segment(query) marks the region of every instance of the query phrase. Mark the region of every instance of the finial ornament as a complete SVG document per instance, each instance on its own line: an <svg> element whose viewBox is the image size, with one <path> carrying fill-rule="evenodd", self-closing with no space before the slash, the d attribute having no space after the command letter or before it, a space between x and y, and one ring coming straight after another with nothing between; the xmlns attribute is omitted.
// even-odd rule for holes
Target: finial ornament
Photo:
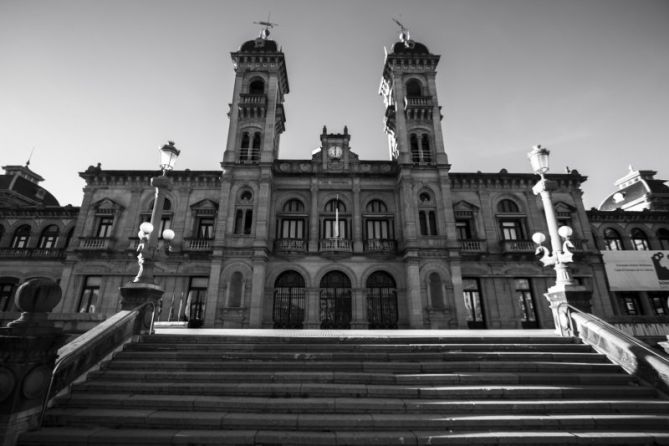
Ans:
<svg viewBox="0 0 669 446"><path fill-rule="evenodd" d="M274 27L279 25L270 21L270 14L268 14L268 17L266 21L255 21L252 23L256 24L261 25L265 28L261 29L259 37L264 40L265 40L269 37L270 33L270 29Z"/></svg>
<svg viewBox="0 0 669 446"><path fill-rule="evenodd" d="M399 36L400 40L407 48L411 48L414 46L414 42L411 39L409 30L400 22L397 19L393 18L393 21L399 26L401 30Z"/></svg>

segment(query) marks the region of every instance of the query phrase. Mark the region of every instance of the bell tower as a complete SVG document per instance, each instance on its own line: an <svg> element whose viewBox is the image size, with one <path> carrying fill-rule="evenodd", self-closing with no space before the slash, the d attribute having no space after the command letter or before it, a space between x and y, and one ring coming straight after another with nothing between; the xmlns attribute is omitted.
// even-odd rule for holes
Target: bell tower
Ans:
<svg viewBox="0 0 669 446"><path fill-rule="evenodd" d="M396 21L401 28L400 41L394 44L389 54L387 50L379 92L383 97L386 108L385 117L385 128L389 144L390 157L403 165L431 166L448 164L441 128L441 115L436 88L436 69L440 56L431 54L426 46L410 39L409 31L400 23Z"/></svg>
<svg viewBox="0 0 669 446"><path fill-rule="evenodd" d="M258 165L262 163L270 163L278 157L279 139L285 128L284 96L289 90L284 54L275 41L269 39L269 29L275 24L268 22L257 22L265 27L258 38L245 42L238 51L231 54L236 74L232 102L229 113L230 123L226 148L223 159L223 163Z"/></svg>

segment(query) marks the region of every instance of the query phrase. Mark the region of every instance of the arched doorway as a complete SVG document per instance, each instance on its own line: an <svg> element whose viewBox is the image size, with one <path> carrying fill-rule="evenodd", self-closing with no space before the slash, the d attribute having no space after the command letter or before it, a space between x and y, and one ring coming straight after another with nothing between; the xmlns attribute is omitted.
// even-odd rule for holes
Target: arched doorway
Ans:
<svg viewBox="0 0 669 446"><path fill-rule="evenodd" d="M368 329L396 329L398 320L397 297L396 285L394 279L387 273L382 271L378 271L369 276L366 283L367 293L367 307Z"/></svg>
<svg viewBox="0 0 669 446"><path fill-rule="evenodd" d="M352 310L351 283L348 277L340 271L333 271L326 274L322 279L320 285L320 311L321 329L349 329L350 325Z"/></svg>
<svg viewBox="0 0 669 446"><path fill-rule="evenodd" d="M286 271L279 276L275 282L273 309L273 318L274 328L292 328L299 329L303 328L305 301L305 283L303 277L298 273L294 271Z"/></svg>

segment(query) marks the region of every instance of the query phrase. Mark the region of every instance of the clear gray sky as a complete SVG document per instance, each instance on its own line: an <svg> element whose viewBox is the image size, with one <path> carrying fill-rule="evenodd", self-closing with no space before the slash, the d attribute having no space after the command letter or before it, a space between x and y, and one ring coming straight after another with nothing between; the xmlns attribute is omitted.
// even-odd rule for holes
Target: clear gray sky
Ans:
<svg viewBox="0 0 669 446"><path fill-rule="evenodd" d="M348 124L352 148L364 159L389 159L382 121L384 109L378 89L386 47L398 40L394 16L411 28L412 37L442 57L438 70L438 98L443 108L445 145L453 171L529 172L526 153L537 143L550 147L553 171L575 168L590 178L584 186L586 207L597 206L629 167L658 170L660 178L669 179L669 0L442 0L438 1L354 0L209 1L199 0L0 0L0 164L23 164L34 146L31 168L47 179L43 184L63 203L81 204L83 182L76 174L101 161L103 169L158 169L158 148L170 138L183 151L176 168L219 170L226 141L234 73L229 54L259 32L253 21L270 18L279 24L270 35L285 51L291 92L286 98L287 129L281 140L281 157L307 159L318 144L322 125L339 132Z"/></svg>

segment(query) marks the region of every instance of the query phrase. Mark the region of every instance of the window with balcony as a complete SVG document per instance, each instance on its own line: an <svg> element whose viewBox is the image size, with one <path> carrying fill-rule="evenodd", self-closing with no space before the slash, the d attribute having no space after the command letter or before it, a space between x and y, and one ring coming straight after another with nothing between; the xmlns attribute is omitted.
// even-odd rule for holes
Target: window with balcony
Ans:
<svg viewBox="0 0 669 446"><path fill-rule="evenodd" d="M252 233L253 213L253 195L251 191L247 190L244 190L239 194L235 211L235 216L233 232L238 235L249 235Z"/></svg>
<svg viewBox="0 0 669 446"><path fill-rule="evenodd" d="M411 133L409 137L411 157L414 164L427 164L432 162L431 136L427 133Z"/></svg>
<svg viewBox="0 0 669 446"><path fill-rule="evenodd" d="M520 209L517 203L509 199L502 199L497 205L497 218L500 230L501 238L505 245L505 249L510 250L525 249L518 243L526 241L526 234L524 221L526 216L521 213ZM533 246L529 247L533 250Z"/></svg>
<svg viewBox="0 0 669 446"><path fill-rule="evenodd" d="M55 225L48 225L42 232L39 239L38 244L38 248L43 249L55 249L58 242L59 236L59 228Z"/></svg>
<svg viewBox="0 0 669 446"><path fill-rule="evenodd" d="M78 310L79 313L94 313L99 310L100 298L101 276L86 276L84 280L84 284L81 292Z"/></svg>
<svg viewBox="0 0 669 446"><path fill-rule="evenodd" d="M386 204L382 200L374 199L367 204L363 217L365 226L365 251L370 252L384 252L393 251L395 248L393 217L388 211Z"/></svg>
<svg viewBox="0 0 669 446"><path fill-rule="evenodd" d="M471 240L472 238L471 221L468 219L456 219L456 229L458 240Z"/></svg>
<svg viewBox="0 0 669 446"><path fill-rule="evenodd" d="M631 231L631 239L632 245L635 250L643 251L651 249L649 247L648 238L645 232L640 229L636 228Z"/></svg>
<svg viewBox="0 0 669 446"><path fill-rule="evenodd" d="M530 285L530 280L525 278L516 278L514 282L516 294L521 311L521 323L523 328L539 328L538 318L536 312L535 300Z"/></svg>
<svg viewBox="0 0 669 446"><path fill-rule="evenodd" d="M605 229L603 234L604 236L605 249L613 251L623 250L622 239L620 235L615 229L611 228Z"/></svg>
<svg viewBox="0 0 669 446"><path fill-rule="evenodd" d="M422 87L420 82L416 79L410 79L405 83L406 95L408 97L422 97Z"/></svg>
<svg viewBox="0 0 669 446"><path fill-rule="evenodd" d="M643 311L639 297L637 293L631 292L626 292L624 293L619 293L619 299L621 307L622 312L627 315L643 315Z"/></svg>
<svg viewBox="0 0 669 446"><path fill-rule="evenodd" d="M427 192L423 192L419 194L418 206L419 208L419 222L420 234L426 236L434 236L438 234L437 230L436 209L435 203L431 194Z"/></svg>
<svg viewBox="0 0 669 446"><path fill-rule="evenodd" d="M263 95L264 93L264 82L263 80L258 78L259 79L254 79L249 85L249 94L254 95Z"/></svg>
<svg viewBox="0 0 669 446"><path fill-rule="evenodd" d="M476 278L463 278L462 280L463 286L463 294L467 316L467 321L469 329L477 329L486 328L482 298L480 290L479 280Z"/></svg>
<svg viewBox="0 0 669 446"><path fill-rule="evenodd" d="M260 159L261 139L261 135L260 131L249 132L249 131L242 132L239 156L239 161L243 163L257 163Z"/></svg>
<svg viewBox="0 0 669 446"><path fill-rule="evenodd" d="M304 243L306 236L305 230L307 217L304 205L299 199L289 199L283 206L277 218L277 249L290 251L294 250L301 251L305 248Z"/></svg>
<svg viewBox="0 0 669 446"><path fill-rule="evenodd" d="M11 248L18 249L27 249L28 245L31 235L31 229L29 225L20 225L15 231L11 243Z"/></svg>
<svg viewBox="0 0 669 446"><path fill-rule="evenodd" d="M15 308L13 304L15 291L18 285L19 280L15 278L3 277L5 278L0 279L0 311L11 311Z"/></svg>
<svg viewBox="0 0 669 446"><path fill-rule="evenodd" d="M201 216L197 218L197 224L196 239L201 240L210 240L214 239L214 217L210 216Z"/></svg>
<svg viewBox="0 0 669 446"><path fill-rule="evenodd" d="M664 228L662 228L657 231L657 237L659 245L661 250L669 250L669 230Z"/></svg>
<svg viewBox="0 0 669 446"><path fill-rule="evenodd" d="M102 216L98 218L96 234L96 238L111 238L114 220L114 216Z"/></svg>

